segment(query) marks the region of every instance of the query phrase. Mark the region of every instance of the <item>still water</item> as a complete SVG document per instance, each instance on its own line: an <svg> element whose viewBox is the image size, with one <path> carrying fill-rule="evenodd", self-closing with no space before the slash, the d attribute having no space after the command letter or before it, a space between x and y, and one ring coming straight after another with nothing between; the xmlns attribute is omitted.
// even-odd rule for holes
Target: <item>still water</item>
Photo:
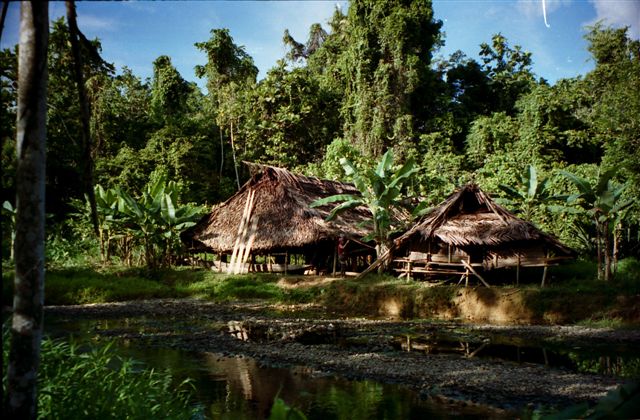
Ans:
<svg viewBox="0 0 640 420"><path fill-rule="evenodd" d="M405 419L448 418L484 418L496 416L495 410L461 404L451 404L422 398L416 393L404 387L370 381L354 381L331 375L325 375L303 366L285 367L264 366L254 359L246 357L225 357L219 354L200 352L192 352L165 347L145 346L136 341L117 339L115 348L121 357L131 357L157 370L169 369L177 382L191 377L196 390L196 403L204 408L204 414L211 419L267 419L275 397L279 397L291 406L298 408L310 419ZM62 338L70 335L81 342L91 340L97 331L119 324L129 324L128 320L89 320L75 321L47 317L45 333L53 337Z"/></svg>

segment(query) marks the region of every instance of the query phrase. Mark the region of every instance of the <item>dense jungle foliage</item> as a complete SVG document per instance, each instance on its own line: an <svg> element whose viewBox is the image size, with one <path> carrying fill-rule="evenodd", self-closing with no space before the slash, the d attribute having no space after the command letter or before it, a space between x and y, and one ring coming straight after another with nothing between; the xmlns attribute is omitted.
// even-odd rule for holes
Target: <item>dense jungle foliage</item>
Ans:
<svg viewBox="0 0 640 420"><path fill-rule="evenodd" d="M398 165L411 161L419 168L404 185L402 194L414 202L438 203L459 186L472 180L516 212L590 257L609 249L609 259L638 255L640 208L631 204L640 196L640 41L631 39L626 29L613 29L596 24L585 33L596 68L587 74L551 84L531 70L535 58L523 46L513 45L501 34L479 41L479 62L459 51L446 58L438 56L438 48L447 42L429 1L354 0L345 15L338 10L326 24L312 24L307 41L294 40L286 30L282 39L289 51L260 81L252 57L222 28L212 29L210 38L189 47L205 51L208 61L195 66L195 74L206 82L206 90L183 78L166 55L154 60L152 79L142 80L126 67L119 69L101 59L99 39L82 50L85 82L91 111L92 158L95 164L94 181L103 221L119 221L103 226L97 239L87 215L81 123L67 24L62 20L53 22L50 35L47 164L48 261L67 261L80 254L154 266L176 263L177 231L193 222L199 210L228 198L248 176L242 161L274 164L307 174L348 181L339 160L346 157L356 169L370 167L392 148ZM15 123L17 50L1 51L2 107L0 117L2 144L3 259L9 258L15 191Z"/></svg>

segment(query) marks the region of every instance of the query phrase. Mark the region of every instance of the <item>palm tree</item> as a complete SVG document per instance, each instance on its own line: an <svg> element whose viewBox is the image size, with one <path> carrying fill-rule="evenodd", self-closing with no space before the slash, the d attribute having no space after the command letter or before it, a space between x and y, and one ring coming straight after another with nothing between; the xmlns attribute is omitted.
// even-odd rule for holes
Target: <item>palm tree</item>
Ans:
<svg viewBox="0 0 640 420"><path fill-rule="evenodd" d="M373 232L371 238L376 242L376 252L379 257L388 249L392 223L391 213L393 208L402 206L402 199L401 192L403 184L418 170L413 159L409 159L401 167L394 171L392 170L394 157L391 148L383 155L375 170L370 168L360 171L352 162L345 158L341 158L340 162L347 177L351 179L360 194L338 194L314 201L310 207L316 207L331 203L341 202L330 211L327 220L331 220L340 212L360 206L365 206L371 211Z"/></svg>
<svg viewBox="0 0 640 420"><path fill-rule="evenodd" d="M611 238L611 226L621 222L626 210L633 205L633 200L622 200L622 195L626 186L616 185L611 181L618 169L612 169L600 174L596 184L592 185L588 180L566 171L560 172L576 186L579 192L567 197L567 203L580 206L592 218L596 228L596 239L598 266L598 278L608 282L611 278L612 255Z"/></svg>

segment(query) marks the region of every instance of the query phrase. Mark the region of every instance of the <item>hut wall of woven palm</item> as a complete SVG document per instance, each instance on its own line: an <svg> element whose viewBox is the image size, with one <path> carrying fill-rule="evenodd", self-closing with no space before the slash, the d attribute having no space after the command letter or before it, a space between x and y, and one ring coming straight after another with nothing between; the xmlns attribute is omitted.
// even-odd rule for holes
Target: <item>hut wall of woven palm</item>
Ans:
<svg viewBox="0 0 640 420"><path fill-rule="evenodd" d="M343 212L331 221L325 221L334 204L313 208L309 206L315 200L337 194L359 194L354 185L295 174L285 169L266 165L247 163L253 176L236 194L223 203L213 207L210 213L181 235L182 239L193 250L207 250L219 253L231 253L239 234L238 229L247 210L247 201L253 194L253 203L249 218L251 222L256 223L256 233L251 246L252 252L257 254L290 250L303 250L317 245L325 246L342 234L349 238L360 239L371 233L368 222L372 215L366 207L359 207Z"/></svg>
<svg viewBox="0 0 640 420"><path fill-rule="evenodd" d="M468 184L455 192L419 220L412 228L395 240L396 248L415 248L418 243L440 243L469 251L480 248L487 253L502 255L526 254L541 248L556 256L574 257L575 252L550 235L545 233L529 222L521 219L496 203L475 184Z"/></svg>

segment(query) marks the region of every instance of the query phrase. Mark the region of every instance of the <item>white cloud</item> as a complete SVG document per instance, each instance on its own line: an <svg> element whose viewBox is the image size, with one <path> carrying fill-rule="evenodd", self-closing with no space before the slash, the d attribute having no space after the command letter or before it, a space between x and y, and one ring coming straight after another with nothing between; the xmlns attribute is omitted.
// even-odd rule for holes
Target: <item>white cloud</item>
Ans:
<svg viewBox="0 0 640 420"><path fill-rule="evenodd" d="M87 14L78 13L78 25L82 30L95 31L105 31L112 30L116 29L117 22L112 19L108 19Z"/></svg>
<svg viewBox="0 0 640 420"><path fill-rule="evenodd" d="M629 36L636 39L640 39L640 3L636 0L589 0L593 5L597 15L595 20L591 24L601 20L608 24L616 27L629 26L628 32Z"/></svg>

